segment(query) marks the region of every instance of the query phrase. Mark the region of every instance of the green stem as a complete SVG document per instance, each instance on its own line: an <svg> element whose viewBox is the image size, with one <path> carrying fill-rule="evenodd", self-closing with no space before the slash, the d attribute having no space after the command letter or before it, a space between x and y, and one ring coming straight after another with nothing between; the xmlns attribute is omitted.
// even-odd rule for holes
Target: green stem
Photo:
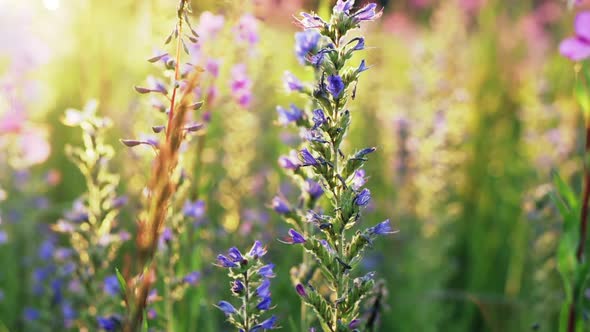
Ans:
<svg viewBox="0 0 590 332"><path fill-rule="evenodd" d="M250 324L248 312L248 307L250 294L249 285L248 273L247 271L242 275L244 275L245 295L243 299L244 323L244 330L245 332L249 332L250 330Z"/></svg>
<svg viewBox="0 0 590 332"><path fill-rule="evenodd" d="M170 279L174 274L173 268L171 263L167 263L167 275L164 280L165 288L165 307L167 331L175 331L174 325L173 312L173 303L170 284L171 280Z"/></svg>

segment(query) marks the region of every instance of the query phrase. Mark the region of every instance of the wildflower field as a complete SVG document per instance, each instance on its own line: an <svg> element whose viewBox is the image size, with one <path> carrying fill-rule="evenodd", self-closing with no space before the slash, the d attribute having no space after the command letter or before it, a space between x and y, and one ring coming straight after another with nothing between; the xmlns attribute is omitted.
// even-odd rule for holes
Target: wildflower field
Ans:
<svg viewBox="0 0 590 332"><path fill-rule="evenodd" d="M0 0L0 332L93 331L263 332L272 330L314 332L438 331L451 332L590 331L590 272L588 234L590 175L590 0L147 0Z"/></svg>

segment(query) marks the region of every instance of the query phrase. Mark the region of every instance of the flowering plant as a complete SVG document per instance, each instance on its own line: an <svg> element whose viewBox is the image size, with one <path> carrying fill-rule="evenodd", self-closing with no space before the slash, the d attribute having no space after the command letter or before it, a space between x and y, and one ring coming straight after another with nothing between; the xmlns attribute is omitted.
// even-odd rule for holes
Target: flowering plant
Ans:
<svg viewBox="0 0 590 332"><path fill-rule="evenodd" d="M370 189L362 188L366 182L365 173L362 169L368 155L377 149L369 147L347 155L342 147L353 115L347 107L350 100L355 98L357 84L361 73L369 69L364 59L359 65L351 66L350 62L355 53L365 48L365 39L361 37L350 37L348 33L359 27L361 22L376 20L382 13L376 10L376 4L368 4L354 11L354 0L339 0L334 7L329 21L325 21L316 13L302 13L297 23L305 30L296 35L296 54L300 64L313 68L317 81L311 86L304 83L288 71L285 75L285 85L288 91L301 93L310 99L308 111L293 105L288 109L278 106L279 123L283 125L294 123L299 127L305 140L300 151L280 158L279 162L300 186L303 194L299 204L293 207L281 196L274 197L272 204L274 210L284 216L285 220L293 226L288 232L288 236L283 242L301 246L312 259L305 258L296 281L296 290L305 304L313 309L323 331L346 331L359 328L361 324L359 308L363 299L372 293L374 285L374 272L355 278L353 272L363 258L363 252L370 247L377 236L394 233L388 220L363 230L357 229L362 218L361 212L371 201ZM329 290L327 294L311 281L315 269L319 269ZM317 208L317 202L324 193L330 204L328 211L324 212Z"/></svg>

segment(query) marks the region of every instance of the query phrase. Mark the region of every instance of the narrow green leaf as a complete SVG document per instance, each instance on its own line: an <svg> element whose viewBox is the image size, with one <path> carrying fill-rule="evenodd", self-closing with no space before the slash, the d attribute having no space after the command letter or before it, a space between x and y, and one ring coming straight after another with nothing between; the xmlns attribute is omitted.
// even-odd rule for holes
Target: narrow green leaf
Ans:
<svg viewBox="0 0 590 332"><path fill-rule="evenodd" d="M127 285L125 280L123 276L120 272L118 268L115 268L115 270L118 282L121 289L124 294L127 294Z"/></svg>

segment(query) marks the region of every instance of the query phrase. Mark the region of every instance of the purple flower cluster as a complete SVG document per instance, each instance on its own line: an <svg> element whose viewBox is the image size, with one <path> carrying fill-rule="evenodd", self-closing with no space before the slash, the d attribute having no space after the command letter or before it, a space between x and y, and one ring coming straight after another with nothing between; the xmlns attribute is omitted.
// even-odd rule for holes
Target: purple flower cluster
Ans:
<svg viewBox="0 0 590 332"><path fill-rule="evenodd" d="M272 309L272 303L270 287L271 284L270 279L275 277L274 268L274 264L264 264L261 259L265 255L267 251L260 241L255 241L251 249L247 254L243 254L235 247L230 248L226 254L221 254L217 256L217 265L221 267L229 269L228 275L232 279L231 286L231 291L233 296L242 299L242 306L237 308L227 301L220 301L216 306L228 316L228 321L241 331L260 331L278 328L276 324L276 318L274 315L265 320L260 321L260 315Z"/></svg>
<svg viewBox="0 0 590 332"><path fill-rule="evenodd" d="M381 15L375 4L367 4L354 11L355 0L338 0L328 21L313 13L302 13L298 23L305 30L295 35L295 55L301 64L313 70L317 81L313 84L306 84L288 71L284 76L284 84L288 92L300 93L310 100L307 109L302 109L294 105L289 109L277 106L278 124L285 126L293 124L299 128L303 141L298 153L294 152L279 158L279 164L299 184L302 194L297 205L290 204L280 194L272 199L272 208L294 227L288 230L288 235L281 242L293 245L301 245L313 257L334 294L327 299L310 285L297 282L295 289L306 305L311 306L329 331L337 331L355 328L360 325L358 307L359 298L350 299L352 286L355 293L365 295L372 291L374 280L372 274L354 280L354 286L350 284L349 274L361 260L364 249L370 246L376 236L394 233L388 220L356 232L352 238L345 233L361 222L361 210L369 205L371 198L370 190L363 187L367 180L365 172L362 168L369 154L375 152L375 148L366 148L347 156L341 147L353 115L347 108L349 99L353 99L360 74L369 69L364 59L356 66L349 65L352 54L365 49L365 40L362 36L347 39L349 31L358 27L361 22L374 20ZM329 196L332 214L324 214L317 204L324 195ZM314 267L303 264L299 267L297 276L303 280L307 274L312 276ZM338 302L326 305L335 298ZM347 303L358 303L349 308Z"/></svg>

